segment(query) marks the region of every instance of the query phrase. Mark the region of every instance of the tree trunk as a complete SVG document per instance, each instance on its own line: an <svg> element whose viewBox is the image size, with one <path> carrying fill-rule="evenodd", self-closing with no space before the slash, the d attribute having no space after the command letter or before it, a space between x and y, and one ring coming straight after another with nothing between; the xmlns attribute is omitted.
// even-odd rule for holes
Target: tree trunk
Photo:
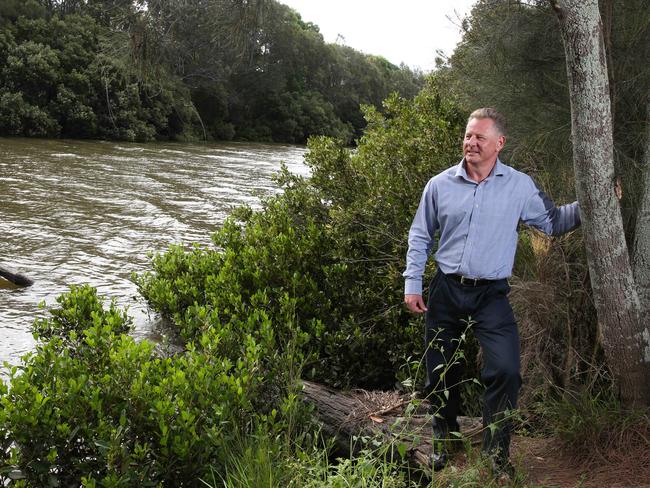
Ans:
<svg viewBox="0 0 650 488"><path fill-rule="evenodd" d="M572 120L573 154L577 193L580 204L593 296L597 312L602 343L608 362L617 382L623 402L628 405L650 404L650 370L643 354L647 343L640 318L640 302L633 276L626 243L619 203L615 193L612 122L606 56L597 0L550 0L558 16L565 49L570 93Z"/></svg>
<svg viewBox="0 0 650 488"><path fill-rule="evenodd" d="M633 249L633 268L635 280L638 289L641 305L643 323L647 324L650 317L650 100L646 105L646 137L644 154L643 175L644 190L638 211L635 229L635 237ZM644 352L645 360L650 362L650 347L647 347L647 343L650 339L650 331L646 325L645 332L646 347Z"/></svg>
<svg viewBox="0 0 650 488"><path fill-rule="evenodd" d="M607 56L608 82L609 81L611 109L611 117L613 123L616 115L615 111L616 107L616 82L614 70L614 66L612 54L613 50L612 32L613 26L613 0L600 0L600 10L602 13L602 20L604 44L605 52Z"/></svg>
<svg viewBox="0 0 650 488"><path fill-rule="evenodd" d="M432 433L431 415L427 414L428 406L427 401L421 401L418 408L410 410L415 403L395 392L369 392L358 390L351 392L343 392L304 380L302 395L304 400L316 407L317 417L321 423L324 433L335 438L339 448L347 452L351 449L355 451L369 447L364 441L379 440L381 445L386 448L389 456L403 456L413 465L427 471L431 470L430 462ZM470 438L475 442L479 443L483 426L480 418L458 417L460 428L466 438Z"/></svg>

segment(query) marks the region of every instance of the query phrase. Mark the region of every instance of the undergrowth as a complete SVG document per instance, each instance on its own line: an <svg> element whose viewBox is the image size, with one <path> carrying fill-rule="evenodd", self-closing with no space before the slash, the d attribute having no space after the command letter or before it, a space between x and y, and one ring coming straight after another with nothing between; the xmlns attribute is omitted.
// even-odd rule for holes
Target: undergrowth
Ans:
<svg viewBox="0 0 650 488"><path fill-rule="evenodd" d="M294 443L286 443L280 439L261 436L242 438L240 445L234 446L226 463L226 476L214 475L202 481L203 485L210 488L224 487L233 488L272 488L280 486L295 488L345 488L349 487L370 488L493 488L504 486L515 488L534 488L538 486L529 482L521 470L517 470L513 479L500 478L493 470L491 460L482 456L468 441L463 442L464 462L460 465L451 465L441 472L427 472L411 467L402 459L391 454L391 445L368 442L352 456L332 456L332 446L324 446L316 437L311 445L298 446Z"/></svg>
<svg viewBox="0 0 650 488"><path fill-rule="evenodd" d="M565 455L583 466L587 469L605 464L610 465L621 465L631 463L638 468L645 468L650 475L650 409L625 409L611 390L606 389L596 392L585 389L577 390L559 390L555 398L549 396L542 404L538 404L535 408L547 422L551 429L551 434L557 438Z"/></svg>

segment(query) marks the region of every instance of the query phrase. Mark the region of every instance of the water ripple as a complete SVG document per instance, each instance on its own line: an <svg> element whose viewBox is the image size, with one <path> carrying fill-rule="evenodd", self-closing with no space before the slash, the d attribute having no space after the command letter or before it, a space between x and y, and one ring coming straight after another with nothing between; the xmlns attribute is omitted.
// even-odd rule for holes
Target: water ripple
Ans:
<svg viewBox="0 0 650 488"><path fill-rule="evenodd" d="M278 192L271 178L283 161L292 172L306 176L310 172L303 162L304 147L283 145L231 143L225 144L158 144L146 145L90 141L11 139L0 138L0 265L28 275L36 282L28 289L9 289L0 285L0 361L17 365L21 356L32 349L34 344L29 328L35 319L46 313L37 306L41 302L53 307L57 296L74 284L88 283L98 288L100 293L128 307L135 324L135 337L156 337L155 324L159 319L147 309L130 278L131 273L148 269L147 251L164 251L171 243L210 245L210 236L236 206L244 204L259 208L259 198Z"/></svg>

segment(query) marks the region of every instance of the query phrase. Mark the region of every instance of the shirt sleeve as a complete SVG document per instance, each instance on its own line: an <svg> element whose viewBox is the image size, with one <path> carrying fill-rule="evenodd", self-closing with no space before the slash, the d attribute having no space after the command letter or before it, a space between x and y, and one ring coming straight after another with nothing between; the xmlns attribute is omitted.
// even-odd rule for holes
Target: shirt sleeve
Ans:
<svg viewBox="0 0 650 488"><path fill-rule="evenodd" d="M562 206L556 206L550 198L530 179L531 190L530 195L524 205L522 210L521 219L524 223L540 230L548 235L560 235L568 232L576 228L581 224L580 208L578 201Z"/></svg>
<svg viewBox="0 0 650 488"><path fill-rule="evenodd" d="M436 208L434 184L432 179L427 184L424 190L415 216L409 232L408 242L409 246L406 258L406 269L403 274L405 278L405 294L422 294L422 278L428 257L434 242L434 236L438 226L436 215Z"/></svg>

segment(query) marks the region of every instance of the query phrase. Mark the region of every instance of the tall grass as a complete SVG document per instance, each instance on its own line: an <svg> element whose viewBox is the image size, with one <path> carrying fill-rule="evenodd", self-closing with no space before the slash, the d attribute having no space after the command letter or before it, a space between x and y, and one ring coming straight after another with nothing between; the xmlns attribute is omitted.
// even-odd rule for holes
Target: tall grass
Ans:
<svg viewBox="0 0 650 488"><path fill-rule="evenodd" d="M513 479L507 480L495 474L490 459L473 450L469 442L464 443L466 462L461 468L450 466L441 472L427 473L409 468L402 460L390 458L388 446L377 447L370 444L350 457L333 457L331 449L316 442L308 446L286 444L286 438L260 435L240 439L239 445L233 445L226 463L225 476L213 474L212 478L201 482L208 488L273 488L277 487L302 488L418 488L422 487L437 488L495 488L501 486L519 488L536 486L527 481L524 474L518 471Z"/></svg>

